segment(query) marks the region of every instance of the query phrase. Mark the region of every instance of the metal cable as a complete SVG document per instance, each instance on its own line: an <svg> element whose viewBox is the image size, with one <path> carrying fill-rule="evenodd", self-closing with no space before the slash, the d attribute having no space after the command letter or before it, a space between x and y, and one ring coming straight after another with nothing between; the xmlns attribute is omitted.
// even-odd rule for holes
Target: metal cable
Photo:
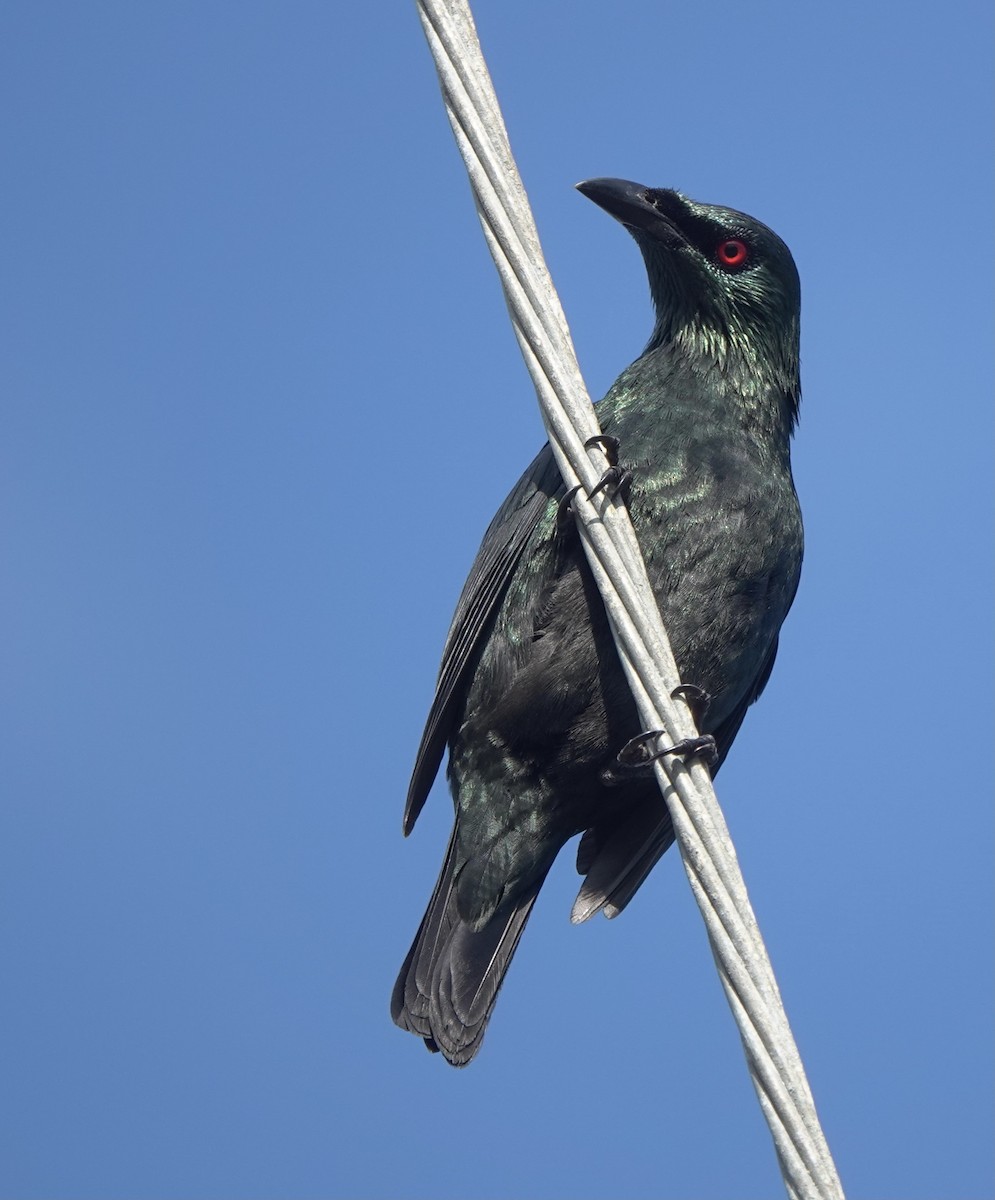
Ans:
<svg viewBox="0 0 995 1200"><path fill-rule="evenodd" d="M565 318L549 276L468 5L462 0L418 0L418 10L441 82L447 113L467 169L484 233L502 281L513 326L537 393L553 452L567 488L581 485L573 504L583 544L610 619L619 654L645 729L663 729L673 743L697 734L687 706L671 697L680 680L625 505L602 494L587 500L605 468L601 450L585 450L585 442L599 432L596 416L582 379ZM741 1035L751 1076L773 1138L788 1195L799 1200L843 1200L843 1193L824 1135L725 823L704 765L670 756L655 762L656 774L669 809L685 869L704 920L722 984Z"/></svg>

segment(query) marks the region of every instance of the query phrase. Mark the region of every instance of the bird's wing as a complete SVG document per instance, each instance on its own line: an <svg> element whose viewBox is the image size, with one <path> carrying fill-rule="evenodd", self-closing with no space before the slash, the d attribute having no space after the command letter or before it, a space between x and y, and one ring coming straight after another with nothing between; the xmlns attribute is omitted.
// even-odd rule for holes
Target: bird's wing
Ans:
<svg viewBox="0 0 995 1200"><path fill-rule="evenodd" d="M459 600L445 644L435 695L421 740L408 793L403 826L405 834L409 833L426 799L439 768L462 691L468 666L496 611L525 548L552 500L563 492L563 483L548 445L543 448L498 511L487 530Z"/></svg>

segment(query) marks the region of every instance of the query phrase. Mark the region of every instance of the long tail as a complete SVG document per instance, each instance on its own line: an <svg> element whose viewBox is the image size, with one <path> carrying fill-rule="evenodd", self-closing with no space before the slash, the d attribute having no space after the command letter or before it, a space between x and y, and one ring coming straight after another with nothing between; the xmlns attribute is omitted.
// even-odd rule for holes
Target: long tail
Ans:
<svg viewBox="0 0 995 1200"><path fill-rule="evenodd" d="M440 876L424 917L393 989L391 1015L399 1026L424 1038L429 1050L440 1051L451 1065L466 1066L477 1052L499 990L542 883L542 878L509 909L500 910L484 928L475 932L458 916L455 891L456 873L454 829Z"/></svg>

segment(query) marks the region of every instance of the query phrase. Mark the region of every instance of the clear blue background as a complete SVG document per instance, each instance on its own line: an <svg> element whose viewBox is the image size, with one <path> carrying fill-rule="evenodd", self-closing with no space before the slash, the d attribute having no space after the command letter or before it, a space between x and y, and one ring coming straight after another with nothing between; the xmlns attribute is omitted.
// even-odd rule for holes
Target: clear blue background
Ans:
<svg viewBox="0 0 995 1200"><path fill-rule="evenodd" d="M487 519L542 440L541 425L478 228L413 5L40 3L8 3L0 32L4 180L0 533L0 1193L11 1200L280 1198L590 1200L607 1196L745 1200L782 1194L773 1155L678 857L669 854L624 918L573 929L566 919L578 881L565 854L542 896L478 1061L459 1074L390 1025L387 997L441 862L450 804L439 786L411 840L399 836L404 793L450 614ZM571 188L581 178L616 174L753 212L793 247L804 282L804 405L794 460L809 536L804 578L772 682L720 777L720 792L848 1195L867 1200L978 1200L992 1195L991 422L990 18L987 3L585 3L479 2L477 22L589 385L597 396L639 351L652 323L639 253L621 228Z"/></svg>

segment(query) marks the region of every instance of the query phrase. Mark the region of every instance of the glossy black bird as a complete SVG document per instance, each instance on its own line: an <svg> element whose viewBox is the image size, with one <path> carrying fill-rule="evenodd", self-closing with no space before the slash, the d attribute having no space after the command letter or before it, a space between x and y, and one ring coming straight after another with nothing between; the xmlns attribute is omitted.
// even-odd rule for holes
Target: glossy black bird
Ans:
<svg viewBox="0 0 995 1200"><path fill-rule="evenodd" d="M564 487L547 445L493 518L464 588L447 638L436 691L410 784L403 829L409 833L433 782L446 747L456 819L440 878L393 992L392 1017L455 1065L465 1065L476 1053L499 988L548 869L567 839L581 832L576 868L586 877L572 912L575 923L603 910L611 918L623 909L674 837L653 772L620 770L616 756L641 727L572 518L563 521ZM597 408L602 428L619 441L622 462L632 472L627 501L682 679L711 696L699 728L716 739L716 770L772 670L780 628L796 593L802 557L802 523L790 467L789 444L799 405L799 278L788 247L769 228L741 212L692 201L676 191L599 178L578 189L627 227L643 254L657 316L645 352L622 374Z"/></svg>

